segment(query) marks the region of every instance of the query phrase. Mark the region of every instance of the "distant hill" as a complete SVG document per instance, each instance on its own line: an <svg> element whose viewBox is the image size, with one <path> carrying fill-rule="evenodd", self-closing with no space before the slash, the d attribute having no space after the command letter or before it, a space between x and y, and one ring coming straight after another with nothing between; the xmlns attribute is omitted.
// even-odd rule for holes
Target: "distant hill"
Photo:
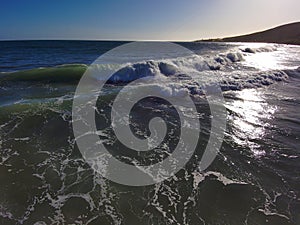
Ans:
<svg viewBox="0 0 300 225"><path fill-rule="evenodd" d="M300 45L300 22L295 22L297 23L293 23L280 26L264 31L250 34L232 37L228 37L221 39L214 39L200 40L203 41L224 42L261 42L272 43L289 44L293 44Z"/></svg>

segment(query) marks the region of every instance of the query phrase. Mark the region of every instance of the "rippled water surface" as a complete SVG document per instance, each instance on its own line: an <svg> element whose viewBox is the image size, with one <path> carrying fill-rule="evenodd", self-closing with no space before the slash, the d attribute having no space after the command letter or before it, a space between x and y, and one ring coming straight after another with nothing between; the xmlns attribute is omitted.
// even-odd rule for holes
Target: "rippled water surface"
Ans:
<svg viewBox="0 0 300 225"><path fill-rule="evenodd" d="M120 185L109 181L93 171L83 158L75 143L72 127L72 102L76 85L87 66L101 54L123 43L119 42L101 42L30 41L26 42L0 42L0 180L0 224L126 224L130 225L153 224L238 224L300 224L300 139L300 98L299 94L300 82L300 48L295 46L263 44L185 43L180 44L196 52L200 57L184 57L162 61L144 62L129 66L126 70L130 79L121 80L122 73L117 74L106 87L97 103L99 109L95 115L100 138L109 148L111 154L128 163L137 160L141 163L149 163L167 157L178 142L180 122L174 108L167 102L153 98L149 98L137 104L132 114L132 128L140 137L149 133L147 121L158 115L168 120L168 131L163 145L148 154L146 159L124 148L117 140L110 126L111 105L120 89L138 75L136 70L147 72L158 90L172 98L180 98L183 93L187 93L193 98L198 110L198 115L185 115L198 117L201 125L200 138L195 153L186 166L173 177L161 183L143 187L132 187ZM201 90L198 78L199 74L209 77L212 74L219 76L227 113L227 127L222 147L219 154L211 166L203 172L199 171L199 162L209 138L211 126L210 108ZM256 53L245 52L246 47L252 48ZM165 83L165 77L171 78L172 82ZM197 73L190 73L192 68Z"/></svg>

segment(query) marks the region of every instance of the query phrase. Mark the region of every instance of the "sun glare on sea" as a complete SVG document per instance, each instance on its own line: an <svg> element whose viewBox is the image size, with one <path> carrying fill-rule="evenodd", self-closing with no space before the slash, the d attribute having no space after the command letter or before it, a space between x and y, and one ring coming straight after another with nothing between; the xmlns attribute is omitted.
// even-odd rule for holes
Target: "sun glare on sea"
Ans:
<svg viewBox="0 0 300 225"><path fill-rule="evenodd" d="M261 156L265 154L265 150L260 148L260 146L257 141L262 139L265 135L266 131L266 127L269 126L268 120L270 120L275 112L276 108L272 107L264 101L263 94L259 90L253 89L245 89L236 93L236 99L231 102L230 101L226 107L233 112L230 117L230 120L232 120L233 128L233 138L236 143L243 146L248 146L252 152L254 156Z"/></svg>
<svg viewBox="0 0 300 225"><path fill-rule="evenodd" d="M280 69L280 64L278 60L278 57L276 57L275 53L265 52L261 52L263 53L258 53L253 55L245 56L246 60L244 64L248 66L251 66L259 69L263 71L269 70L272 69Z"/></svg>

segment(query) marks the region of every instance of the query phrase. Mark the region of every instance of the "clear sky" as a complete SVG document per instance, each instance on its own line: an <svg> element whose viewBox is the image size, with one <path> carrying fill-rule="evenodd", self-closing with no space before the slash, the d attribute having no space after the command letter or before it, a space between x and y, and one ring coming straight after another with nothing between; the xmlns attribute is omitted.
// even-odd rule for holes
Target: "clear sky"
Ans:
<svg viewBox="0 0 300 225"><path fill-rule="evenodd" d="M300 0L183 0L109 0L105 1L97 0L0 0L0 39L81 39L124 40L192 40L206 38L214 38L242 34L262 30L290 22L300 21Z"/></svg>

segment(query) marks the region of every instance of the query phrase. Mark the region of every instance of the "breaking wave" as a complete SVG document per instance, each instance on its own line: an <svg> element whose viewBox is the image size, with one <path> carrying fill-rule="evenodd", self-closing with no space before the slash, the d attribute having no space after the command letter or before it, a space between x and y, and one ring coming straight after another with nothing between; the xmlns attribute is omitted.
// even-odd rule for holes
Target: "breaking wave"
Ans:
<svg viewBox="0 0 300 225"><path fill-rule="evenodd" d="M244 51L221 53L216 56L203 57L196 55L188 57L181 57L174 59L143 61L132 64L127 64L110 77L108 83L115 84L125 84L140 78L152 78L157 81L155 84L162 87L165 86L162 91L167 88L169 90L178 87L186 87L190 93L199 93L199 84L197 84L197 77L201 75L201 80L204 76L211 77L217 70L220 85L223 91L232 90L240 90L244 88L254 88L269 85L278 82L287 80L289 75L294 76L299 76L299 69L289 70L278 70L260 71L256 69L243 69L240 63L245 60L245 54L249 54L249 52L259 52L276 51L275 47L268 46L255 49L244 49ZM19 82L29 82L33 84L40 83L62 83L77 84L88 67L84 64L70 64L52 67L24 70L13 72L2 72L0 75L0 84L11 83L15 84ZM177 85L163 83L166 77L171 77ZM113 67L114 65L96 65L98 67ZM95 81L101 79L101 75L94 77ZM236 68L241 70L234 70Z"/></svg>

